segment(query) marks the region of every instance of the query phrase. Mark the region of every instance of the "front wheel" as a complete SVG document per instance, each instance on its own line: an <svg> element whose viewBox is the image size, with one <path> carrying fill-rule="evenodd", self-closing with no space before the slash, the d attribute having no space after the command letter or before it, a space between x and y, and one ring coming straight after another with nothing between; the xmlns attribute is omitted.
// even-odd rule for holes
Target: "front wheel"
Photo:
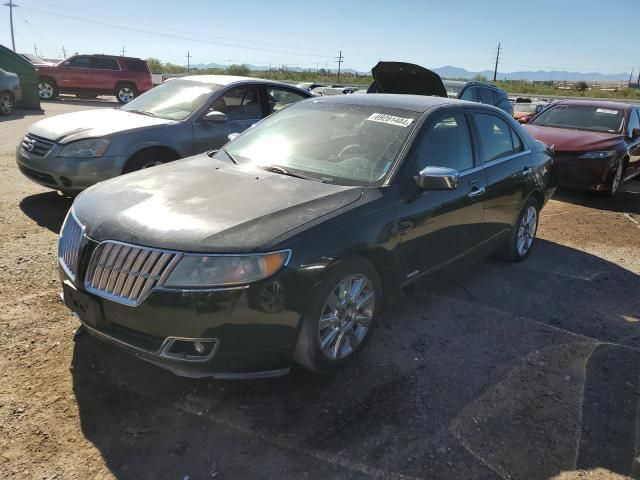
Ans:
<svg viewBox="0 0 640 480"><path fill-rule="evenodd" d="M504 259L514 262L523 261L528 257L533 246L538 225L540 207L536 199L530 198L525 204L520 213L501 255Z"/></svg>
<svg viewBox="0 0 640 480"><path fill-rule="evenodd" d="M13 112L14 106L14 102L12 94L9 92L2 92L0 95L0 115L5 115L3 116L9 115Z"/></svg>
<svg viewBox="0 0 640 480"><path fill-rule="evenodd" d="M606 191L606 195L611 197L615 196L618 191L623 179L625 163L622 159L618 164L615 171L614 175L612 177L608 191Z"/></svg>
<svg viewBox="0 0 640 480"><path fill-rule="evenodd" d="M371 263L361 257L354 257L346 260L332 269L315 290L306 309L301 318L302 324L294 355L294 360L313 371L321 373L332 373L342 368L363 349L370 338L382 305L382 290L380 277Z"/></svg>
<svg viewBox="0 0 640 480"><path fill-rule="evenodd" d="M115 95L119 103L124 104L128 103L134 99L137 95L135 88L131 85L121 85L116 88Z"/></svg>

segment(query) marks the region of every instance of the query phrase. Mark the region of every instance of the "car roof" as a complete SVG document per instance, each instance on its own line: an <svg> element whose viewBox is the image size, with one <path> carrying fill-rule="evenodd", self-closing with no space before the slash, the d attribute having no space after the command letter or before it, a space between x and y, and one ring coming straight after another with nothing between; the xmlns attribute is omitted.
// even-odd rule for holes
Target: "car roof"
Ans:
<svg viewBox="0 0 640 480"><path fill-rule="evenodd" d="M372 94L354 95L341 95L317 97L310 101L322 103L333 103L372 106L386 108L394 108L412 111L422 113L434 107L444 105L462 105L471 106L475 108L484 107L492 110L496 107L487 106L478 103L435 96L410 95L406 94L384 94L370 93Z"/></svg>
<svg viewBox="0 0 640 480"><path fill-rule="evenodd" d="M289 87L300 91L300 88L294 85L272 80L263 79L252 77L225 75L191 75L187 76L174 78L178 79L216 85L225 86L240 82L255 82Z"/></svg>
<svg viewBox="0 0 640 480"><path fill-rule="evenodd" d="M612 101L598 100L569 99L564 99L556 102L556 105L562 104L573 105L581 105L597 107L601 107L605 108L608 107L625 110L631 108L637 108L638 105Z"/></svg>

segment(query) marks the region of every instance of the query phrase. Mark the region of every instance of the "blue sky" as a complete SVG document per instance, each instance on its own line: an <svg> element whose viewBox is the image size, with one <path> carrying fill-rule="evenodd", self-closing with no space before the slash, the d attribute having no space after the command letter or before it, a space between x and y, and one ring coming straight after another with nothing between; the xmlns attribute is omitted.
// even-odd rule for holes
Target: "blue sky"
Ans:
<svg viewBox="0 0 640 480"><path fill-rule="evenodd" d="M282 64L313 68L326 65L335 68L335 58L341 49L345 58L344 67L366 72L380 59L409 61L429 67L452 65L475 71L492 69L498 42L504 47L500 71L537 70L563 70L587 72L618 73L640 68L636 21L640 19L640 0L619 0L614 3L592 0L487 0L483 1L459 0L453 2L424 0L322 0L318 2L246 0L240 2L209 0L160 1L156 0L112 0L99 2L82 0L19 0L14 15L18 51L33 53L35 43L41 56L61 58L63 45L68 53L119 53L123 46L128 56L151 57L186 65L187 50L192 55L191 63L221 63ZM0 43L10 47L9 9L0 9Z"/></svg>

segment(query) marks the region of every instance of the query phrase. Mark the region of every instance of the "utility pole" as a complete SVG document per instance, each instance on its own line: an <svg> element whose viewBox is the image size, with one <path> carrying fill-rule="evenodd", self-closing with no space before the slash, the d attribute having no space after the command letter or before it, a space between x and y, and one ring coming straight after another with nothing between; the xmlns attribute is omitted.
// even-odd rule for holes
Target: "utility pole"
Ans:
<svg viewBox="0 0 640 480"><path fill-rule="evenodd" d="M497 52L495 65L494 72L493 81L495 82L497 77L497 73L499 61L500 54L501 48L501 44L499 41Z"/></svg>
<svg viewBox="0 0 640 480"><path fill-rule="evenodd" d="M629 80L629 84L633 83L632 82L632 80L634 72L634 68L632 68L632 69Z"/></svg>
<svg viewBox="0 0 640 480"><path fill-rule="evenodd" d="M120 55L125 56L126 51L124 46L123 45L121 52L123 53Z"/></svg>
<svg viewBox="0 0 640 480"><path fill-rule="evenodd" d="M34 43L34 52L35 56L38 56L37 44Z"/></svg>
<svg viewBox="0 0 640 480"><path fill-rule="evenodd" d="M13 4L13 0L10 0L2 5L9 7L10 15L10 28L11 32L12 48L14 52L16 51L15 44L14 34L13 17L13 8L16 8L18 5L14 3Z"/></svg>
<svg viewBox="0 0 640 480"><path fill-rule="evenodd" d="M640 72L639 70L637 84L640 85Z"/></svg>
<svg viewBox="0 0 640 480"><path fill-rule="evenodd" d="M64 46L62 46L63 59L66 59L66 50Z"/></svg>
<svg viewBox="0 0 640 480"><path fill-rule="evenodd" d="M342 53L340 50L339 55L337 58L338 68L338 74L337 81L340 82L341 64L343 63L344 59L343 55L342 57Z"/></svg>
<svg viewBox="0 0 640 480"><path fill-rule="evenodd" d="M188 64L187 62L187 70L189 73L190 69L190 60L191 56L189 51L188 51L186 56Z"/></svg>

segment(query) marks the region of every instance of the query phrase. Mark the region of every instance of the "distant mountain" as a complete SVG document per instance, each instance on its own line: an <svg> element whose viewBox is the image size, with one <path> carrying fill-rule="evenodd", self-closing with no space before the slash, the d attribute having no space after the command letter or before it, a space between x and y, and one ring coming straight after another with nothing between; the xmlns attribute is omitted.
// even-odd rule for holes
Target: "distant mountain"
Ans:
<svg viewBox="0 0 640 480"><path fill-rule="evenodd" d="M539 81L560 80L577 81L581 80L588 81L627 81L630 73L604 74L595 72L589 73L562 71L540 71L522 71L506 73L502 72L498 72L497 78L500 80L522 80ZM491 80L493 77L493 70L475 71L469 71L465 69L453 66L444 66L437 68L431 68L443 78L453 78L470 79L479 75ZM190 66L198 69L217 68L224 69L229 65L213 63L205 64L201 63ZM267 65L259 65L245 64L252 71L267 71L270 67ZM304 68L287 66L287 70L295 72L310 71L315 71L315 68ZM342 69L343 73L358 75L369 75L371 72L361 72L351 69ZM332 74L337 72L337 68L330 68L329 70ZM280 66L273 64L271 68L276 71Z"/></svg>

